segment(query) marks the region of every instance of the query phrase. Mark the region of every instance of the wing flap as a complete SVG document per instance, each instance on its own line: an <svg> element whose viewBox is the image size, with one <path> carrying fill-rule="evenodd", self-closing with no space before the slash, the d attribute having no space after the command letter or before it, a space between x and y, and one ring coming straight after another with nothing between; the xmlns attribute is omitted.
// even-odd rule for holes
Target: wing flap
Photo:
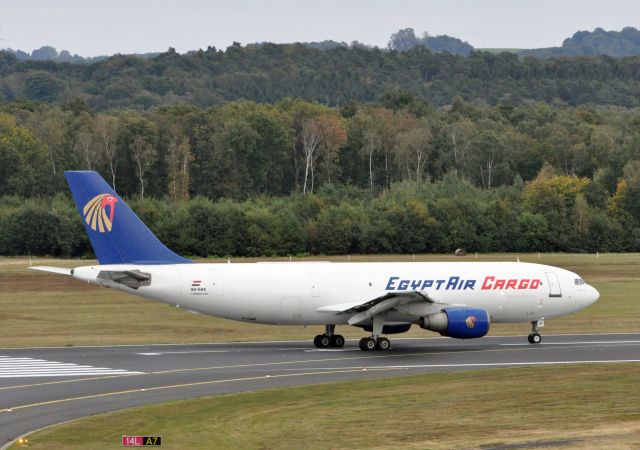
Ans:
<svg viewBox="0 0 640 450"><path fill-rule="evenodd" d="M338 314L352 314L348 322L351 325L356 325L368 321L374 316L383 313L392 309L402 308L404 306L416 303L437 304L438 302L423 292L417 291L412 291L408 292L390 292L376 298L367 301L343 303L324 306L316 309L319 312L330 312Z"/></svg>

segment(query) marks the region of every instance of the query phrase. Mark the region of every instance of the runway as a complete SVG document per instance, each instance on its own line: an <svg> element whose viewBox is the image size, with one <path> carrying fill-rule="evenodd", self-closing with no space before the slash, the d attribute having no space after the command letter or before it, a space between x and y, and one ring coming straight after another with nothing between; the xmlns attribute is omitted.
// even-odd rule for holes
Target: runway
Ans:
<svg viewBox="0 0 640 450"><path fill-rule="evenodd" d="M50 425L95 414L146 404L194 397L277 387L444 371L516 367L562 364L621 362L640 362L640 334L583 334L579 335L544 335L542 344L530 345L525 336L509 337L490 337L467 341L446 338L412 339L392 338L392 349L385 352L361 352L356 341L348 341L344 349L316 349L310 341L280 342L44 348L0 349L0 447L31 431Z"/></svg>

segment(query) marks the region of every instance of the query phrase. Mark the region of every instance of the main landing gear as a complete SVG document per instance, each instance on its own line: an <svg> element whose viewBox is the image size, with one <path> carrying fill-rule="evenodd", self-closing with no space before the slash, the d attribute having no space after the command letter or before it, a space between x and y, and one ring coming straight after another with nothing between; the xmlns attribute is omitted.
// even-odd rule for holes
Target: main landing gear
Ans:
<svg viewBox="0 0 640 450"><path fill-rule="evenodd" d="M390 348L390 343L389 339L379 336L382 332L384 323L384 317L377 315L372 318L372 336L370 337L362 338L359 342L359 346L362 351L387 350Z"/></svg>
<svg viewBox="0 0 640 450"><path fill-rule="evenodd" d="M314 339L314 345L318 348L327 348L331 347L336 348L340 348L344 346L345 340L343 336L338 334L334 333L335 329L335 325L325 325L325 334L317 335Z"/></svg>
<svg viewBox="0 0 640 450"><path fill-rule="evenodd" d="M537 344L541 342L541 335L537 332L539 331L539 327L543 327L544 325L544 319L542 319L538 321L532 321L531 324L531 332L528 337L528 342L532 344Z"/></svg>
<svg viewBox="0 0 640 450"><path fill-rule="evenodd" d="M382 350L388 350L390 347L390 343L389 339L382 337L378 337L377 339L373 337L362 338L359 342L359 346L361 350L365 351Z"/></svg>

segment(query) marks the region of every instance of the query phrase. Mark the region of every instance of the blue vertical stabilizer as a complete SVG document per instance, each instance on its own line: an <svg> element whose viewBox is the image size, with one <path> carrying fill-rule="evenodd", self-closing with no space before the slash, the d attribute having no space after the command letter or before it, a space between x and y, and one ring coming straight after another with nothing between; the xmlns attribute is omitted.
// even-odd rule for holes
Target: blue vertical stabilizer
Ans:
<svg viewBox="0 0 640 450"><path fill-rule="evenodd" d="M90 239L92 246L100 264L120 264L124 263L141 264L176 264L193 262L178 255L162 244L148 228L113 190L98 173L91 171L66 171L65 175L74 199L77 208L82 218L85 229Z"/></svg>

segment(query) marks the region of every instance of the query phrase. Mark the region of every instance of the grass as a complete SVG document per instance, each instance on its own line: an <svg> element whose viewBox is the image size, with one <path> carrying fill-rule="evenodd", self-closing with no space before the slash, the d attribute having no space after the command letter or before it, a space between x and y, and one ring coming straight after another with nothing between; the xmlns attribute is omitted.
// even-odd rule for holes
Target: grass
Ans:
<svg viewBox="0 0 640 450"><path fill-rule="evenodd" d="M41 431L29 437L30 449L102 449L119 447L122 435L162 435L164 449L199 448L253 449L303 448L307 449L344 448L401 449L498 448L638 448L640 444L640 391L638 387L640 364L609 364L444 373L320 385L226 395L147 406L93 417Z"/></svg>
<svg viewBox="0 0 640 450"><path fill-rule="evenodd" d="M103 344L177 343L291 339L309 339L320 331L321 327L279 326L248 324L207 316L191 314L181 310L118 292L81 283L68 277L27 270L29 260L22 258L0 258L0 347L96 345ZM547 321L544 333L629 332L640 332L640 325L637 319L640 308L637 294L640 290L640 254L606 254L600 255L542 254L492 254L478 256L478 261L524 261L539 262L563 267L578 273L602 292L600 301L582 312L562 318ZM374 255L345 257L313 258L336 261L476 261L475 254L463 258L445 255ZM496 325L491 328L491 335L528 334L528 324ZM33 265L51 265L70 267L93 264L95 261L35 259ZM350 338L362 337L363 331L352 327L339 327L339 332ZM414 326L411 331L403 336L435 336ZM251 262L256 260L244 258L232 262Z"/></svg>

